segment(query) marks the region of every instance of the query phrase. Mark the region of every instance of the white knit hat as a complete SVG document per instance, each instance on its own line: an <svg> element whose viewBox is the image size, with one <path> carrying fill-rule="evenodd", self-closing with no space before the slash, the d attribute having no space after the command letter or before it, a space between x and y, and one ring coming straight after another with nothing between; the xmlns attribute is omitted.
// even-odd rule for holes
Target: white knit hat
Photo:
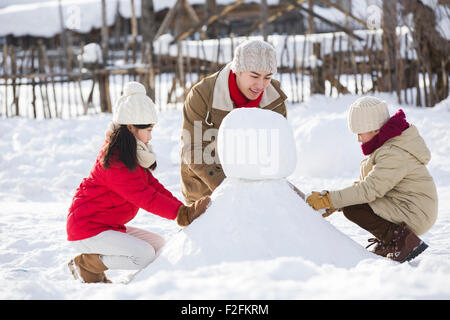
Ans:
<svg viewBox="0 0 450 320"><path fill-rule="evenodd" d="M358 134L377 130L381 128L389 119L389 113L386 102L372 96L366 96L357 99L350 107L348 114L348 126L351 132Z"/></svg>
<svg viewBox="0 0 450 320"><path fill-rule="evenodd" d="M155 124L157 121L157 115L154 102L147 96L145 88L141 83L132 81L125 84L122 96L116 101L113 111L113 122L119 124L133 124L137 125L148 124Z"/></svg>
<svg viewBox="0 0 450 320"><path fill-rule="evenodd" d="M272 45L262 40L250 40L242 43L236 47L233 60L232 60L230 68L235 73L249 71L266 71L273 74L277 73L277 64L276 51Z"/></svg>

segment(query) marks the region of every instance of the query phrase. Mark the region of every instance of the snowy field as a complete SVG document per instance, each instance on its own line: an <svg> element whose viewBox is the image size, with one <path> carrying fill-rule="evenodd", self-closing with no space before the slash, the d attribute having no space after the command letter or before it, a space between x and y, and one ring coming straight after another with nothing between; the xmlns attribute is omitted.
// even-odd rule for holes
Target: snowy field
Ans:
<svg viewBox="0 0 450 320"><path fill-rule="evenodd" d="M74 280L66 264L76 253L66 240L65 220L72 197L82 178L88 175L102 142L111 115L93 115L67 120L33 120L24 118L0 119L0 299L282 299L450 299L450 99L431 109L402 105L409 122L416 125L431 150L432 158L428 167L436 182L439 195L439 210L437 222L431 230L421 237L430 246L422 255L408 263L400 264L381 258L371 256L352 266L340 266L328 264L299 255L281 255L269 259L243 255L233 260L176 270L160 268L156 270L152 269L158 261L148 266L130 284L122 284L131 271L107 271L113 284L82 284ZM288 116L295 135L298 163L289 180L304 192L345 187L359 177L359 162L363 157L355 136L348 131L346 121L347 108L358 97L349 95L335 98L315 95L303 104L288 104ZM182 113L172 109L159 114L160 121L154 131L152 145L158 156L158 168L154 175L181 200L179 160ZM168 243L179 233L179 228L174 221L165 220L141 210L130 225L146 229L164 236ZM345 219L341 213L335 213L325 221L364 248L371 235ZM398 109L395 95L377 95L388 102L391 115ZM322 241L321 245L335 241L333 234L321 230L314 236ZM253 228L271 229L264 221L253 220ZM265 236L278 242L279 234L268 232ZM283 222L272 219L270 223L275 230ZM316 241L311 241L309 250L321 249Z"/></svg>

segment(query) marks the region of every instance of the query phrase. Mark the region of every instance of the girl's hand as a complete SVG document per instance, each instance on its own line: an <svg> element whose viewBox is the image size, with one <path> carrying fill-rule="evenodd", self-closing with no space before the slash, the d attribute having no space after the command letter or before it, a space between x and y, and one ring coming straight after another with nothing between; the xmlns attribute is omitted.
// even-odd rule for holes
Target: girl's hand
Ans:
<svg viewBox="0 0 450 320"><path fill-rule="evenodd" d="M188 206L182 205L179 209L177 217L177 221L178 225L182 226L186 226L190 224L202 214L204 213L209 205L211 200L209 196L206 196L196 201L192 204Z"/></svg>

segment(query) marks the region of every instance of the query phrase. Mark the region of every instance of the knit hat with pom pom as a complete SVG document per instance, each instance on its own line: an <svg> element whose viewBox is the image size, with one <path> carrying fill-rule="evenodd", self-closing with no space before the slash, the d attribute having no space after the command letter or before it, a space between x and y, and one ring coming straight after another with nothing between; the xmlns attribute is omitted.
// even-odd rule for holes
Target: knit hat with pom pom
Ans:
<svg viewBox="0 0 450 320"><path fill-rule="evenodd" d="M154 102L147 96L145 88L141 83L132 81L125 84L122 96L116 101L113 111L113 122L119 124L134 124L136 125L153 124L157 123L157 115Z"/></svg>

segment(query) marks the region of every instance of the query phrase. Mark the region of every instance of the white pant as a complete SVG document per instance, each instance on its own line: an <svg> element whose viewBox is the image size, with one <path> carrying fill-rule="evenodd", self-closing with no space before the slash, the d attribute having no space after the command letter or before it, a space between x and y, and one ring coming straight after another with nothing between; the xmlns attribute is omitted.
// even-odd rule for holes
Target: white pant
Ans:
<svg viewBox="0 0 450 320"><path fill-rule="evenodd" d="M112 230L108 230L89 238L77 241L71 241L75 248L82 253L89 253L100 254L100 258L104 264L109 269L117 269L136 270L144 268L156 258L157 254L164 244L164 239L160 236L154 233L141 229L127 226L126 233Z"/></svg>

